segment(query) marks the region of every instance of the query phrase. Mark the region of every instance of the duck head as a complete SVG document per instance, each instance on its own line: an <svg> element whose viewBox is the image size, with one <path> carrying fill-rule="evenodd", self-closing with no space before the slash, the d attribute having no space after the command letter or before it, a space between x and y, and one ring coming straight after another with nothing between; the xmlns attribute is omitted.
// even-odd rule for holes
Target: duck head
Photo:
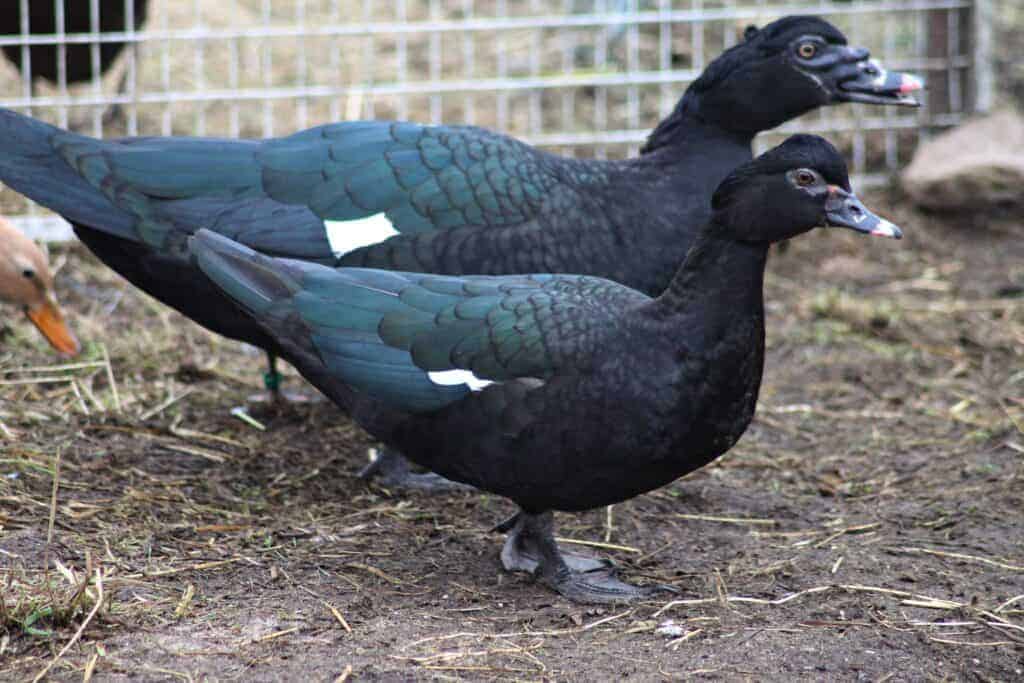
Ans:
<svg viewBox="0 0 1024 683"><path fill-rule="evenodd" d="M760 28L748 27L743 42L727 50L710 63L698 79L692 83L672 114L662 122L649 139L643 151L651 151L671 139L671 134L695 118L721 127L738 134L751 135L767 130L820 106L849 102L903 106L920 106L912 93L923 88L921 79L909 74L887 71L865 48L848 46L846 37L828 21L812 16L788 16Z"/></svg>
<svg viewBox="0 0 1024 683"><path fill-rule="evenodd" d="M45 256L36 244L8 223L0 218L0 301L21 306L26 314L55 349L66 355L76 355L80 348L77 339L66 323L53 289L53 279L46 262Z"/></svg>
<svg viewBox="0 0 1024 683"><path fill-rule="evenodd" d="M820 226L843 227L862 233L899 239L903 235L899 227L869 211L851 190L845 161L834 146L821 137L810 135L794 135L783 143L750 162L737 168L719 185L712 198L713 224L730 238L740 242L766 244L786 240Z"/></svg>

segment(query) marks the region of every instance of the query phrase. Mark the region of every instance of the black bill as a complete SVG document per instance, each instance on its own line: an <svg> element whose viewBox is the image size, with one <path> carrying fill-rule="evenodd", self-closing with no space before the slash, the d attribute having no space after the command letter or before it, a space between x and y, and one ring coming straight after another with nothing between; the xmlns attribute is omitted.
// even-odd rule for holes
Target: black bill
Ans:
<svg viewBox="0 0 1024 683"><path fill-rule="evenodd" d="M875 59L865 59L856 63L856 73L850 77L839 80L837 96L844 101L874 104L891 104L903 106L920 106L920 103L910 94L923 89L923 81L919 77L905 73L887 70Z"/></svg>
<svg viewBox="0 0 1024 683"><path fill-rule="evenodd" d="M899 227L885 219L878 216L866 208L855 195L833 184L829 188L829 196L825 206L827 226L844 227L867 234L898 239L902 238L902 232Z"/></svg>

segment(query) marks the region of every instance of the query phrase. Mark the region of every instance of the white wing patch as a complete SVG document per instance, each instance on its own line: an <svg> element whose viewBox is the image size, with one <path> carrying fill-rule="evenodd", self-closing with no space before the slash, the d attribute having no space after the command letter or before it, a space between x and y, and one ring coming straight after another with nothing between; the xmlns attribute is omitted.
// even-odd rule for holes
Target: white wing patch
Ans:
<svg viewBox="0 0 1024 683"><path fill-rule="evenodd" d="M471 371L459 369L453 370L428 372L428 376L431 381L437 385L450 386L464 384L468 386L471 391L479 391L495 382L476 377Z"/></svg>
<svg viewBox="0 0 1024 683"><path fill-rule="evenodd" d="M331 249L334 254L338 258L356 249L378 243L398 234L391 222L383 211L364 218L345 221L324 221L326 235Z"/></svg>

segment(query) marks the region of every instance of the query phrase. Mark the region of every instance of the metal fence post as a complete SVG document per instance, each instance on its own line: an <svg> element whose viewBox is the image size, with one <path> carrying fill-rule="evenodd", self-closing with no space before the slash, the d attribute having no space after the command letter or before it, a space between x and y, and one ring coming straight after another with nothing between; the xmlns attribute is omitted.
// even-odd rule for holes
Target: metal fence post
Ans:
<svg viewBox="0 0 1024 683"><path fill-rule="evenodd" d="M992 50L994 14L992 0L974 0L972 35L973 109L977 112L989 112L995 104L995 74L994 55Z"/></svg>

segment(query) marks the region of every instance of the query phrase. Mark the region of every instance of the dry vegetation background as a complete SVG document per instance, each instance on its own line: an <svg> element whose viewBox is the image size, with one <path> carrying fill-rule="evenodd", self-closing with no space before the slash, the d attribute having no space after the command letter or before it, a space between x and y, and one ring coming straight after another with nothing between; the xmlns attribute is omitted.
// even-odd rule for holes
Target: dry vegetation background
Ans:
<svg viewBox="0 0 1024 683"><path fill-rule="evenodd" d="M631 580L671 583L682 591L678 597L619 609L578 607L498 567L499 537L488 531L512 506L488 494L430 498L369 487L354 477L371 442L329 404L311 404L282 415L256 414L263 430L231 413L260 385L261 355L201 330L128 286L76 245L53 249L59 289L86 349L74 364L58 363L32 328L8 308L0 325L0 680L29 680L43 672L59 680L608 680L1018 680L1024 677L1024 554L1020 518L1024 501L1024 228L1018 214L938 216L916 213L896 191L869 194L866 202L907 230L901 244L819 232L772 256L767 286L769 355L758 418L740 444L724 458L679 482L606 511L560 516L562 536L614 558ZM155 3L157 14L201 10L204 23L224 27L259 15L261 2ZM308 82L366 82L365 44L335 46L338 67L318 65ZM509 131L529 132L529 95L509 96ZM263 104L238 108L239 132L262 135ZM591 131L595 91L576 93L574 125ZM209 104L206 132L231 133L232 107ZM260 80L260 52L239 45L246 64L238 78ZM173 52L173 79L194 79L193 54ZM660 87L640 99L640 127L655 120ZM195 108L175 105L170 126L191 134ZM543 110L551 126L561 126L561 96L543 95ZM159 132L168 119L139 107L140 131ZM461 121L466 98L445 95L440 114ZM478 123L493 125L496 111L484 96L474 104ZM272 77L287 86L296 76L283 52ZM296 104L282 104L278 125L302 126ZM329 117L331 103L309 103L308 126ZM1018 83L1012 54L999 60L1003 83ZM208 45L206 65L212 70L224 45ZM377 102L376 116L389 116L398 103ZM431 112L429 100L409 103L410 113ZM493 48L493 40L479 37L477 60ZM143 63L147 71L158 89L162 68ZM543 59L557 65L562 52L552 46ZM355 110L342 98L340 119ZM309 54L333 54L308 42Z"/></svg>

